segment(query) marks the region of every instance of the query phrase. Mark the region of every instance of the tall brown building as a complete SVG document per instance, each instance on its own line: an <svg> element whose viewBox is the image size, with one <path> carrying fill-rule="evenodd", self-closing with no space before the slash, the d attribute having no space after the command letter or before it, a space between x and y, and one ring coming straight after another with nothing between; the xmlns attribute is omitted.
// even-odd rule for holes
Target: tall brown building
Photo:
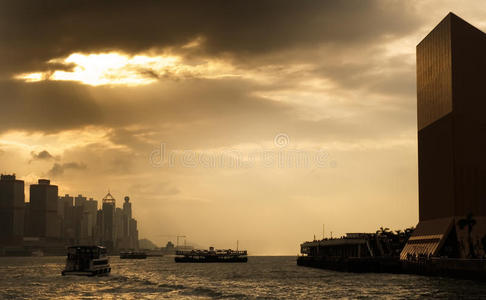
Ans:
<svg viewBox="0 0 486 300"><path fill-rule="evenodd" d="M4 175L2 174L0 178L0 244L19 243L23 240L24 229L24 182L20 180L17 180L15 175Z"/></svg>
<svg viewBox="0 0 486 300"><path fill-rule="evenodd" d="M115 248L116 234L115 214L116 208L116 201L114 197L109 193L102 199L102 223L103 233L102 242L104 246L111 250Z"/></svg>
<svg viewBox="0 0 486 300"><path fill-rule="evenodd" d="M414 254L466 257L483 255L486 241L486 57L486 34L477 29L454 14L450 13L417 45L417 94L418 128L419 196L419 223L415 232L402 253L402 259ZM473 224L470 231L468 224Z"/></svg>
<svg viewBox="0 0 486 300"><path fill-rule="evenodd" d="M50 184L50 180L44 179L39 179L37 184L32 184L30 187L30 223L32 236L37 237L55 239L60 239L60 221L58 215L58 186Z"/></svg>

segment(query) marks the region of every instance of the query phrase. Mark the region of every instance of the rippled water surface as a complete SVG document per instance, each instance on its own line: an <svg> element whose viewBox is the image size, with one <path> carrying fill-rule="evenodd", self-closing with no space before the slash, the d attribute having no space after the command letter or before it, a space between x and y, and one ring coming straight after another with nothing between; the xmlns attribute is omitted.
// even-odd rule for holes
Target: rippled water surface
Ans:
<svg viewBox="0 0 486 300"><path fill-rule="evenodd" d="M156 257L143 260L121 260L116 257L111 258L112 274L105 277L92 277L60 276L64 263L64 257L9 258L2 257L0 261L0 299L55 299L69 298L96 299L100 298L117 299L282 299L389 298L415 299L422 298L486 298L486 284L472 281L404 275L380 274L351 274L295 266L295 257L250 257L248 263L232 264L176 264L171 257Z"/></svg>

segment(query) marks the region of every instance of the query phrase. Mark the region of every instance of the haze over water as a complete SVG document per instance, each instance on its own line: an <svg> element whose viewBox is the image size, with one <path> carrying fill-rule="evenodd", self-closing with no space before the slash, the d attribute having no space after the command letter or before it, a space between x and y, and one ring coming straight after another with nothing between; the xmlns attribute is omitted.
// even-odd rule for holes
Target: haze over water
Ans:
<svg viewBox="0 0 486 300"><path fill-rule="evenodd" d="M175 264L172 257L150 258L143 260L121 260L116 257L111 258L112 272L109 276L99 277L60 276L66 257L14 258L1 257L0 262L0 299L98 299L102 298L115 299L319 299L354 298L367 299L385 298L402 299L443 298L480 298L486 296L486 286L478 282L406 275L378 274L360 274L344 273L296 266L295 257L250 257L247 264Z"/></svg>

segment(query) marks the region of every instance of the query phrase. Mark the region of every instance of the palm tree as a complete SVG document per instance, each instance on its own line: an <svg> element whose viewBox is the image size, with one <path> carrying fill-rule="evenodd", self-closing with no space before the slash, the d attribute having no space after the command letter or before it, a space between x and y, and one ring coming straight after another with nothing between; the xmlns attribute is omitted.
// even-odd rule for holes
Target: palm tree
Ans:
<svg viewBox="0 0 486 300"><path fill-rule="evenodd" d="M386 234L390 233L390 229L388 228L380 227L380 229L376 231L377 234L382 235L388 235Z"/></svg>
<svg viewBox="0 0 486 300"><path fill-rule="evenodd" d="M482 237L481 241L483 248L483 252L486 253L486 234ZM486 254L483 254L483 259L486 255Z"/></svg>
<svg viewBox="0 0 486 300"><path fill-rule="evenodd" d="M475 224L476 226L476 221L473 217L472 213L469 213L466 217L466 218L458 220L458 225L462 231L467 225L468 233L469 255L469 258L475 258L476 256L474 250L474 245L472 239L472 229Z"/></svg>
<svg viewBox="0 0 486 300"><path fill-rule="evenodd" d="M406 228L405 230L405 234L409 236L412 234L415 229L415 227L411 226L413 227Z"/></svg>

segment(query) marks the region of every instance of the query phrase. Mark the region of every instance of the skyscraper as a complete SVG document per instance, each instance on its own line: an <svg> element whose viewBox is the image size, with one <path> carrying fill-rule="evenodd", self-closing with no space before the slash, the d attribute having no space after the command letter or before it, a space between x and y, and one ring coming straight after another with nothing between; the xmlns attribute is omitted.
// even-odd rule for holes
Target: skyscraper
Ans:
<svg viewBox="0 0 486 300"><path fill-rule="evenodd" d="M79 194L78 196L74 198L75 204L74 206L77 207L83 207L87 200L87 197L82 196L84 195Z"/></svg>
<svg viewBox="0 0 486 300"><path fill-rule="evenodd" d="M15 243L21 241L24 233L24 182L16 179L15 175L1 175L0 180L0 242L5 243Z"/></svg>
<svg viewBox="0 0 486 300"><path fill-rule="evenodd" d="M123 247L128 249L132 248L131 242L130 239L130 222L132 215L132 206L130 202L130 198L127 196L125 196L123 206L123 224L122 222L123 230Z"/></svg>
<svg viewBox="0 0 486 300"><path fill-rule="evenodd" d="M109 193L102 199L102 206L103 228L103 243L107 248L112 249L114 248L115 238L116 233L115 230L115 217L116 201L114 197Z"/></svg>
<svg viewBox="0 0 486 300"><path fill-rule="evenodd" d="M466 257L484 254L486 235L486 90L483 77L486 72L486 34L482 32L455 15L450 13L417 45L417 90L419 177L419 223L409 242L402 252L402 260L409 254L440 255ZM466 222L476 223L471 233L462 226ZM472 249L473 245L478 245L477 249Z"/></svg>
<svg viewBox="0 0 486 300"><path fill-rule="evenodd" d="M83 223L83 219L85 211L85 207L84 204L85 204L87 200L88 199L80 194L78 196L74 197L74 219L75 237L76 243L84 243L88 241L86 241L87 235L87 223Z"/></svg>
<svg viewBox="0 0 486 300"><path fill-rule="evenodd" d="M91 198L84 203L84 207L83 224L86 224L86 233L89 240L93 241L95 233L96 220L97 214L98 202L92 198Z"/></svg>
<svg viewBox="0 0 486 300"><path fill-rule="evenodd" d="M74 209L73 204L74 198L68 194L64 196L59 197L60 209L58 212L62 219L62 226L61 235L63 239L73 240L75 237L75 224Z"/></svg>
<svg viewBox="0 0 486 300"><path fill-rule="evenodd" d="M125 196L123 206L123 211L125 216L129 219L133 218L132 217L132 206L130 202L130 198L129 196Z"/></svg>
<svg viewBox="0 0 486 300"><path fill-rule="evenodd" d="M47 238L60 238L60 223L57 210L58 206L58 187L55 185L51 185L49 180L45 179L39 179L37 184L32 184L30 187L30 204L31 232L33 236Z"/></svg>
<svg viewBox="0 0 486 300"><path fill-rule="evenodd" d="M124 239L123 230L123 210L120 208L116 208L115 213L115 225L116 247L119 248L124 248L123 245L123 237Z"/></svg>
<svg viewBox="0 0 486 300"><path fill-rule="evenodd" d="M130 231L129 236L130 244L130 248L134 249L138 249L138 235L137 222L135 219L131 218L129 222L129 227Z"/></svg>
<svg viewBox="0 0 486 300"><path fill-rule="evenodd" d="M103 220L103 213L102 209L98 209L96 213L96 219L95 234L94 238L97 244L103 244L104 231Z"/></svg>

